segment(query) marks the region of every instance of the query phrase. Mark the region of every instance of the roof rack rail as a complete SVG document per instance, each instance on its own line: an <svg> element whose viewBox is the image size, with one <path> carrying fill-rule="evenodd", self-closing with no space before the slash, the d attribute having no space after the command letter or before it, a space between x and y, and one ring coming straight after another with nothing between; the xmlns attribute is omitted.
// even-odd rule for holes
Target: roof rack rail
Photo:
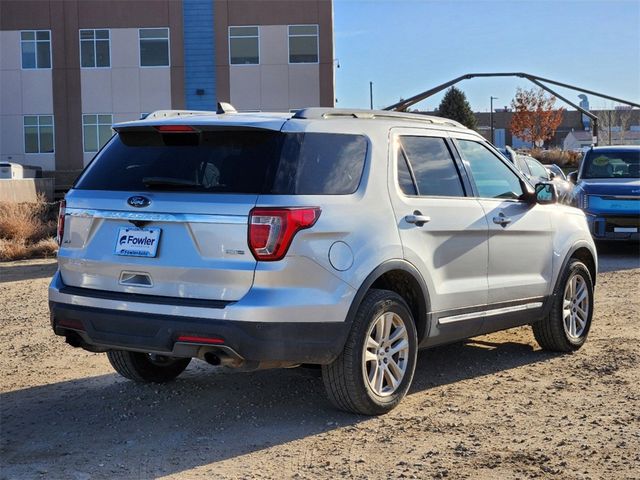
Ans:
<svg viewBox="0 0 640 480"><path fill-rule="evenodd" d="M410 120L428 123L436 125L447 125L462 128L467 128L458 122L449 119L415 113L409 113L392 111L378 110L350 109L342 109L315 107L311 107L297 111L292 118L297 119L324 119L347 118L370 119L399 119Z"/></svg>
<svg viewBox="0 0 640 480"><path fill-rule="evenodd" d="M169 118L190 116L203 115L210 115L216 112L206 111L199 111L177 110L157 110L144 117L144 119L156 119Z"/></svg>

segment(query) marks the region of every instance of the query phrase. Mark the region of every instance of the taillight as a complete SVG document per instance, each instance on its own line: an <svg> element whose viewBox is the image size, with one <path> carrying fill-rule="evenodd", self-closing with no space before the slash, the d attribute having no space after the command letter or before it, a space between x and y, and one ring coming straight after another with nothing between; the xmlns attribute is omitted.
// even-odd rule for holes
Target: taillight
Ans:
<svg viewBox="0 0 640 480"><path fill-rule="evenodd" d="M263 261L276 261L281 259L285 256L294 237L298 231L312 227L320 216L321 211L320 207L300 208L268 208L256 207L251 210L249 217L249 246L256 260Z"/></svg>
<svg viewBox="0 0 640 480"><path fill-rule="evenodd" d="M66 204L66 200L61 200L59 207L59 211L57 227L57 235L56 239L59 246L62 244L64 232L65 222Z"/></svg>

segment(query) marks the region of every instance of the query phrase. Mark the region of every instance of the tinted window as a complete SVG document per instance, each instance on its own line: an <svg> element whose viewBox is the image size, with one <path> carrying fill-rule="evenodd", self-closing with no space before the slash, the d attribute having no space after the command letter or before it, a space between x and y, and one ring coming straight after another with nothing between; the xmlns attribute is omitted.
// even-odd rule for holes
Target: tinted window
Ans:
<svg viewBox="0 0 640 480"><path fill-rule="evenodd" d="M280 159L272 190L273 194L348 194L353 193L357 190L363 170L367 147L367 143L364 137L355 135L315 133L305 134L286 134Z"/></svg>
<svg viewBox="0 0 640 480"><path fill-rule="evenodd" d="M533 175L540 178L544 179L548 179L549 177L548 173L544 166L535 160L527 158L526 160L529 167Z"/></svg>
<svg viewBox="0 0 640 480"><path fill-rule="evenodd" d="M531 172L527 163L522 157L517 157L515 160L515 164L520 171L527 175L531 175Z"/></svg>
<svg viewBox="0 0 640 480"><path fill-rule="evenodd" d="M636 178L640 177L640 147L638 150L618 151L605 151L591 150L586 154L581 177L584 178Z"/></svg>
<svg viewBox="0 0 640 480"><path fill-rule="evenodd" d="M417 191L408 166L408 161L406 157L402 148L399 148L397 154L397 162L398 182L402 192L406 195L417 195Z"/></svg>
<svg viewBox="0 0 640 480"><path fill-rule="evenodd" d="M444 139L440 138L404 136L400 141L413 173L416 183L418 195L423 196L464 196L464 192L458 172Z"/></svg>
<svg viewBox="0 0 640 480"><path fill-rule="evenodd" d="M161 134L154 131L123 132L116 136L98 155L77 182L75 188L84 189L130 191L158 190L215 193L341 194L353 193L357 188L361 177L366 155L366 139L360 136L311 133L284 134L279 132L256 130L219 130L200 133Z"/></svg>
<svg viewBox="0 0 640 480"><path fill-rule="evenodd" d="M523 193L522 187L519 179L516 174L509 169L500 159L484 146L478 142L465 140L457 140L457 144L461 154L468 163L480 197L487 198L519 198Z"/></svg>

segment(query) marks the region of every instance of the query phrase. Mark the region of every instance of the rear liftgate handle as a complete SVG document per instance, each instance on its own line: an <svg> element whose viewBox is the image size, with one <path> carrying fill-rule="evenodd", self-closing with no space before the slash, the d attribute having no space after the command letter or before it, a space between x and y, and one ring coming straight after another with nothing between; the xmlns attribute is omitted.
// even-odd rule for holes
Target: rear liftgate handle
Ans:
<svg viewBox="0 0 640 480"><path fill-rule="evenodd" d="M426 223L427 223L431 220L429 216L425 216L418 210L414 210L413 214L407 215L404 218L406 222L410 224L414 224L418 227L422 227Z"/></svg>

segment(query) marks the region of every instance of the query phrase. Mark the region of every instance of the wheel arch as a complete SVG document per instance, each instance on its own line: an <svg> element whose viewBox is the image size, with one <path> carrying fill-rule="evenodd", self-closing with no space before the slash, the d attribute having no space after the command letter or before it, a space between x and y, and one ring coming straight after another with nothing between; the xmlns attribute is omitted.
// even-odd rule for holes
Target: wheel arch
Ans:
<svg viewBox="0 0 640 480"><path fill-rule="evenodd" d="M425 282L422 276L415 266L405 260L397 259L384 262L374 269L363 281L352 302L347 314L347 321L351 324L364 297L370 289L375 288L389 290L399 294L407 303L413 315L418 337L418 345L429 333L429 327L428 316L430 301L428 290Z"/></svg>
<svg viewBox="0 0 640 480"><path fill-rule="evenodd" d="M572 259L577 259L583 262L587 267L592 278L593 285L595 286L597 273L597 253L592 245L585 241L579 241L574 243L568 251L559 269L558 269L552 292L555 292L555 290L564 270Z"/></svg>
<svg viewBox="0 0 640 480"><path fill-rule="evenodd" d="M557 287L562 278L562 274L571 260L573 259L577 259L583 262L587 267L591 276L594 288L596 284L597 270L597 255L592 245L585 241L578 241L568 251L559 269L558 269L551 293L547 299L544 309L544 316L548 315L549 312L554 301Z"/></svg>

